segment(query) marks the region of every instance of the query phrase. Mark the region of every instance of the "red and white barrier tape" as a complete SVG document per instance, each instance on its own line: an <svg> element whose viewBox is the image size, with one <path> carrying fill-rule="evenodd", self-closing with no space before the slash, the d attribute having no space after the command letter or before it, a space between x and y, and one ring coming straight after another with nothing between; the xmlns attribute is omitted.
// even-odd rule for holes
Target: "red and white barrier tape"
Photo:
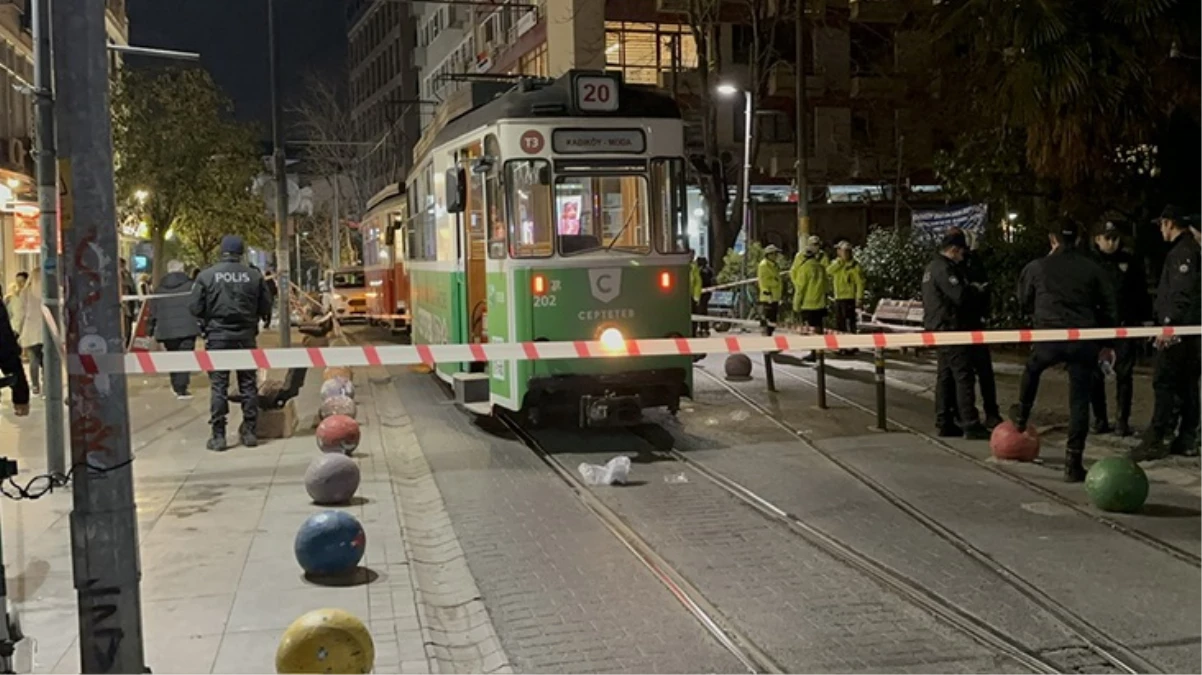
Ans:
<svg viewBox="0 0 1202 675"><path fill-rule="evenodd" d="M962 345L1122 339L1202 335L1202 326L1080 329L797 335L648 339L628 340L614 349L596 341L585 341L420 345L402 345L180 352L142 352L127 354L71 354L67 363L71 372L96 373L152 373L359 366L428 364L501 360L604 358L639 356L673 356L701 354L780 351L932 347Z"/></svg>

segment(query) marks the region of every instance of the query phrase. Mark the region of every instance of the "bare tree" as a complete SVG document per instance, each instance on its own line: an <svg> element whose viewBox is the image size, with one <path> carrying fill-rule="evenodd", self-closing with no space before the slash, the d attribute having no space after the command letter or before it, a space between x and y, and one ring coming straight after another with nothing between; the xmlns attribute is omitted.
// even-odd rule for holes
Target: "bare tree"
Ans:
<svg viewBox="0 0 1202 675"><path fill-rule="evenodd" d="M701 151L690 156L690 167L705 201L710 220L710 240L712 259L720 265L726 253L735 243L742 228L741 153L724 151L719 144L717 114L719 105L731 105L728 101L718 98L715 89L723 78L722 64L730 59L724 59L720 47L720 26L734 22L748 26L752 35L746 81L740 83L742 87L751 91L756 99L763 98L773 66L782 59L777 47L777 36L782 27L790 21L801 0L693 0L685 0L685 19L695 42L698 59L695 71L693 103L685 106L685 113L700 129ZM759 133L753 133L752 162L754 166L759 146ZM736 187L733 197L729 192L732 184Z"/></svg>
<svg viewBox="0 0 1202 675"><path fill-rule="evenodd" d="M353 122L349 106L336 85L323 77L309 76L306 85L308 96L304 102L292 110L297 121L294 127L297 143L303 146L306 158L314 173L331 181L339 177L342 214L359 221L366 209L366 204L371 195L370 177L366 160L373 144L369 139L361 138Z"/></svg>
<svg viewBox="0 0 1202 675"><path fill-rule="evenodd" d="M333 256L332 235L333 220L331 216L330 205L326 204L309 214L295 216L297 225L302 235L300 239L303 258L316 261L320 269L338 269L345 266L352 266L360 263L360 241L358 231L345 226L340 227L338 232L340 240L340 260L335 261Z"/></svg>

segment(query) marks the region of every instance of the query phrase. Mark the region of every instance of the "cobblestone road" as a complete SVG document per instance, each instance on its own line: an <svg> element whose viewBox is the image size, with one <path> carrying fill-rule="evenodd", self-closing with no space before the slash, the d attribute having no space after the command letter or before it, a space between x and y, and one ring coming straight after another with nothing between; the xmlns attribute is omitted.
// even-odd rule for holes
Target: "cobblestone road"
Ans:
<svg viewBox="0 0 1202 675"><path fill-rule="evenodd" d="M630 488L597 487L595 491L752 640L790 672L861 672L1004 671L1015 666L992 659L987 649L943 625L889 591L741 504L711 483L695 478L684 484L664 480L682 470L677 463L635 464ZM569 467L584 461L599 462L617 452L632 452L630 432L590 435L588 452L558 452ZM548 448L581 447L579 434L550 432L538 434Z"/></svg>
<svg viewBox="0 0 1202 675"><path fill-rule="evenodd" d="M428 376L394 372L403 404L416 421L416 434L435 477L462 548L506 652L516 672L618 672L651 673L739 672L739 663L723 650L533 453L518 442L488 434L471 424L467 415L447 403L445 392Z"/></svg>
<svg viewBox="0 0 1202 675"><path fill-rule="evenodd" d="M821 428L817 445L868 474L1117 639L1143 649L1147 658L1162 658L1161 666L1173 670L1180 664L1192 672L1199 670L1200 579L1197 568L1150 548L1037 493L948 454L909 434L864 434L866 415L832 403L831 411L813 410L813 391L790 386L779 378L781 393L766 393L761 379L737 387L802 428ZM734 430L721 422L748 409L715 383L698 376L697 403L682 413L679 426L664 420L680 446L696 458L752 487L780 506L911 576L1031 645L1043 648L1056 647L1065 635L1048 616L997 582L977 565L847 475L778 428L774 439L765 419L757 415ZM746 426L755 443L740 443L739 435Z"/></svg>

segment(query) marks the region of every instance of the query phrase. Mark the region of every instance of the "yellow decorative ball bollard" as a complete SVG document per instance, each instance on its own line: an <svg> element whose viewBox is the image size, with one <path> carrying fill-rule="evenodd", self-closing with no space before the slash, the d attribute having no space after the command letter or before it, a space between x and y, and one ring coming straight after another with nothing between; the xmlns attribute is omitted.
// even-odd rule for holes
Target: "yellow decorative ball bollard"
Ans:
<svg viewBox="0 0 1202 675"><path fill-rule="evenodd" d="M343 610L330 608L311 611L298 618L286 629L277 649L276 660L276 673L370 673L374 666L374 645L370 633L360 620Z"/></svg>

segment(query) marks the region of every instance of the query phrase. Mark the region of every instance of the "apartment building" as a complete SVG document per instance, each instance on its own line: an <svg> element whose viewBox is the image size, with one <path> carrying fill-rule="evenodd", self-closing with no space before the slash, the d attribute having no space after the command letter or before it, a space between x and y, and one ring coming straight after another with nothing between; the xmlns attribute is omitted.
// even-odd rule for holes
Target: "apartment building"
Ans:
<svg viewBox="0 0 1202 675"><path fill-rule="evenodd" d="M934 182L931 166L934 132L924 110L938 82L927 73L930 58L927 37L919 31L931 3L920 0L807 0L807 32L805 39L807 175L812 203L891 200L892 185L927 185ZM434 121L439 105L455 98L474 79L522 75L554 77L572 68L620 70L628 81L656 85L676 94L688 121L697 117L700 81L695 72L699 56L684 3L677 0L502 0L492 4L413 3L411 22L416 31L412 45L412 66L420 105L407 108L421 133ZM782 17L774 38L780 58L766 73L767 82L756 102L756 134L760 141L752 181L759 202L796 200L796 92L794 71L795 35L790 17ZM749 72L751 29L738 13L742 3L733 3L722 12L716 43L720 76L746 87ZM743 135L743 104L738 99L718 103L718 139L722 154L737 174ZM703 233L705 214L699 200L689 208ZM690 148L701 151L700 128L691 124ZM372 100L382 94L369 86L356 100Z"/></svg>
<svg viewBox="0 0 1202 675"><path fill-rule="evenodd" d="M32 93L34 74L30 0L0 0L0 278L6 288L17 272L31 270L39 265L41 240L37 219L37 204L32 151L35 126ZM125 0L106 0L106 26L110 43L128 45L129 31Z"/></svg>
<svg viewBox="0 0 1202 675"><path fill-rule="evenodd" d="M489 7L425 4L419 17L414 60L423 100L444 101L471 78L489 74L555 76L573 67L620 70L628 81L657 85L675 93L687 112L696 101L697 78L690 76L699 58L687 15L674 0L605 0L508 0ZM924 11L917 0L810 0L805 62L807 90L808 176L812 185L889 184L897 180L899 151L904 182L930 181L931 131L922 116L922 103L930 94L930 78L925 75L929 56L924 36L911 26L915 12ZM756 184L790 184L795 178L795 86L791 30L784 30L778 40L782 61L771 67L765 94L757 103L757 133L761 140L755 176ZM732 10L732 21L720 26L718 46L722 74L737 83L747 77L751 28L738 22ZM719 111L720 142L737 157L743 130L742 102L732 101ZM423 129L432 120L433 106L423 109L420 122Z"/></svg>
<svg viewBox="0 0 1202 675"><path fill-rule="evenodd" d="M418 113L423 106L418 95L414 58L421 58L423 49L413 49L419 34L419 15L449 6L429 3L407 3L382 0L351 0L348 4L348 49L350 73L349 91L350 113L358 137L365 143L368 196L389 184L403 181L411 163L413 146L420 136Z"/></svg>

